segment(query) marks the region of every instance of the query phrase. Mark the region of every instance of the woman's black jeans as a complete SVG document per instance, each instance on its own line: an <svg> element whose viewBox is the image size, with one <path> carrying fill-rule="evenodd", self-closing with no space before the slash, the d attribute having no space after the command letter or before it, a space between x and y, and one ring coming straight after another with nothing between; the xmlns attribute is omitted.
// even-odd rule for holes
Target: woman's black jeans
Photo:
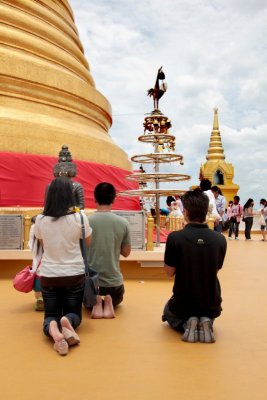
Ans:
<svg viewBox="0 0 267 400"><path fill-rule="evenodd" d="M251 239L251 231L253 223L253 217L246 217L245 220L245 238L247 239Z"/></svg>
<svg viewBox="0 0 267 400"><path fill-rule="evenodd" d="M228 236L231 237L233 232L235 234L235 238L237 238L239 233L239 225L240 223L235 220L237 219L232 219L231 217L230 221L229 232Z"/></svg>
<svg viewBox="0 0 267 400"><path fill-rule="evenodd" d="M82 305L84 289L84 284L80 285L66 287L42 287L42 296L43 296L45 312L44 317L43 331L46 336L50 336L49 331L49 325L51 321L56 321L60 330L60 320L62 316L66 316L74 329L80 325L82 318Z"/></svg>

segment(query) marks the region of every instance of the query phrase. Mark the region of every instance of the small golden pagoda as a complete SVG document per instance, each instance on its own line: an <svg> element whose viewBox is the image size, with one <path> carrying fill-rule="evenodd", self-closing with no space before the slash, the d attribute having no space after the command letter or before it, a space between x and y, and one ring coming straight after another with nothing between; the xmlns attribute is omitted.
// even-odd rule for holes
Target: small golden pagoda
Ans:
<svg viewBox="0 0 267 400"><path fill-rule="evenodd" d="M234 166L230 163L226 163L225 160L224 150L222 144L221 137L219 129L218 116L218 110L216 107L214 110L214 116L213 129L211 133L210 141L205 163L201 165L200 170L200 179L209 179L212 183L212 185L216 185L220 188L228 203L237 193L239 189L239 186L233 183L234 171Z"/></svg>

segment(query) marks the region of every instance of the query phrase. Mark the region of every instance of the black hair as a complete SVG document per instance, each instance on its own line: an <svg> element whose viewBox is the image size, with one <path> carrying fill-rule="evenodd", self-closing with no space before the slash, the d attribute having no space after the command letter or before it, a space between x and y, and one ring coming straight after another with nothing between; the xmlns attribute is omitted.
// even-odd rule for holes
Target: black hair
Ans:
<svg viewBox="0 0 267 400"><path fill-rule="evenodd" d="M186 192L184 196L183 197L183 205L186 210L187 210L188 216L189 221L194 222L198 222L202 223L206 221L206 219L208 211L209 203L209 199L207 195L200 190L198 189L194 189L196 190Z"/></svg>
<svg viewBox="0 0 267 400"><path fill-rule="evenodd" d="M43 214L46 216L51 216L57 218L68 214L70 208L74 206L73 195L73 190L72 183L70 179L66 177L58 177L53 180L48 187L46 195L45 204Z"/></svg>
<svg viewBox="0 0 267 400"><path fill-rule="evenodd" d="M266 203L266 199L262 198L260 201L260 205L261 204L265 205Z"/></svg>
<svg viewBox="0 0 267 400"><path fill-rule="evenodd" d="M106 182L102 182L95 187L94 193L95 201L100 205L109 205L113 203L115 199L116 195L116 191L115 187L111 184Z"/></svg>
<svg viewBox="0 0 267 400"><path fill-rule="evenodd" d="M222 191L221 190L218 186L215 185L211 187L212 192L218 192L220 196L221 194L222 196Z"/></svg>
<svg viewBox="0 0 267 400"><path fill-rule="evenodd" d="M237 194L235 197L234 195L234 200L237 200L239 203L240 199L240 198Z"/></svg>
<svg viewBox="0 0 267 400"><path fill-rule="evenodd" d="M209 179L202 179L200 183L200 188L202 191L206 191L211 189L211 183Z"/></svg>
<svg viewBox="0 0 267 400"><path fill-rule="evenodd" d="M174 196L167 196L166 203L169 207L173 201L177 201L176 200Z"/></svg>
<svg viewBox="0 0 267 400"><path fill-rule="evenodd" d="M243 208L246 209L250 207L251 207L251 203L254 203L254 200L251 198L249 198L245 204Z"/></svg>

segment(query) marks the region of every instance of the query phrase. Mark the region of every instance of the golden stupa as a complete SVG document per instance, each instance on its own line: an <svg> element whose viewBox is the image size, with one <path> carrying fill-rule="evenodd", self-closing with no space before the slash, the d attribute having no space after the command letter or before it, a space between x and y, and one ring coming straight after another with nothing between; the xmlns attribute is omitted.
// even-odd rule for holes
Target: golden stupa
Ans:
<svg viewBox="0 0 267 400"><path fill-rule="evenodd" d="M212 185L217 185L221 189L223 194L228 202L236 195L239 189L239 186L233 183L234 171L234 166L230 163L226 163L225 160L224 150L222 144L221 137L219 129L218 116L218 109L214 108L214 114L213 129L211 133L210 141L205 163L201 165L200 170L200 179L209 179L212 183Z"/></svg>
<svg viewBox="0 0 267 400"><path fill-rule="evenodd" d="M132 168L126 153L115 144L108 133L112 122L110 103L96 88L80 42L72 10L67 0L6 0L0 4L0 35L1 39L0 54L0 72L1 76L0 87L1 102L0 113L0 160L7 153L22 155L32 155L56 157L63 144L67 144L75 160L96 163L106 170L106 175L109 168L115 167L115 176L116 169L129 172ZM8 158L5 164L14 162ZM36 176L40 175L40 171L36 170ZM11 203L19 200L6 201ZM50 171L54 169L49 165Z"/></svg>

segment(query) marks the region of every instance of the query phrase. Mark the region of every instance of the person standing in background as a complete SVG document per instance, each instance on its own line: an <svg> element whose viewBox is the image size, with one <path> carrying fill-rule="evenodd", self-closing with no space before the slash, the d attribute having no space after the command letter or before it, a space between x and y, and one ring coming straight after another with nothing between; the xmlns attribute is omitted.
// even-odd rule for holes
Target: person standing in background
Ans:
<svg viewBox="0 0 267 400"><path fill-rule="evenodd" d="M245 224L245 236L246 240L252 240L251 237L251 231L253 223L253 209L254 203L253 199L249 198L245 204L243 208L243 220Z"/></svg>
<svg viewBox="0 0 267 400"><path fill-rule="evenodd" d="M263 218L265 223L263 224L261 224L261 231L263 238L260 240L265 241L266 241L266 237L267 223L267 202L263 197L260 201L261 209L261 214Z"/></svg>
<svg viewBox="0 0 267 400"><path fill-rule="evenodd" d="M181 212L183 212L183 205L181 197L179 195L175 195L175 198L178 203L179 209L180 207Z"/></svg>
<svg viewBox="0 0 267 400"><path fill-rule="evenodd" d="M220 217L219 213L217 211L215 199L215 197L211 189L211 184L210 180L206 179L202 179L200 183L200 190L208 196L209 200L209 206L208 210L207 219L211 216L214 220L214 226L215 226L219 223Z"/></svg>
<svg viewBox="0 0 267 400"><path fill-rule="evenodd" d="M212 185L211 190L213 193L215 198L216 208L220 216L220 219L218 223L214 226L214 230L220 233L222 232L223 222L223 217L225 213L226 204L226 200L218 186L213 186Z"/></svg>
<svg viewBox="0 0 267 400"><path fill-rule="evenodd" d="M241 218L242 212L243 214L243 209L241 205L239 204L240 198L239 196L234 196L234 198L233 205L229 207L227 213L229 221L230 219L230 224L228 238L230 240L232 239L232 235L234 232L235 236L235 240L239 240L238 236L239 234L239 226Z"/></svg>

